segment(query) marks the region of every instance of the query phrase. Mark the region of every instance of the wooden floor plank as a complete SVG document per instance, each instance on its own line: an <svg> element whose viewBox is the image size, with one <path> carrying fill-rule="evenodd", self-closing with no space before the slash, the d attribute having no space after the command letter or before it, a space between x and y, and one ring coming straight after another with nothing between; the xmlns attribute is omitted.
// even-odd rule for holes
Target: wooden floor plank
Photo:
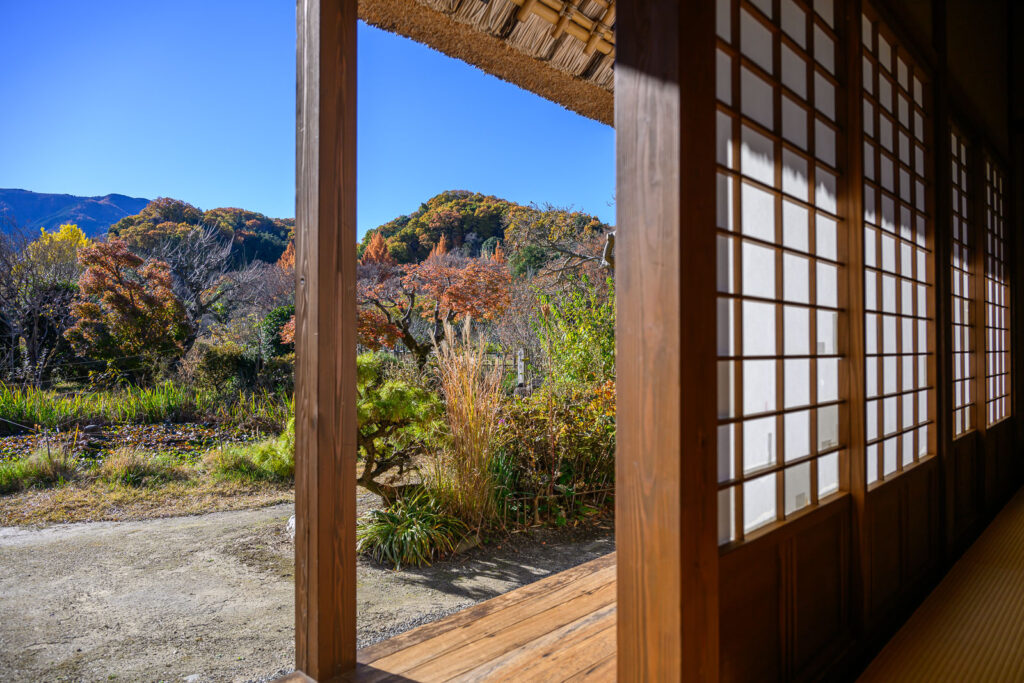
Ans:
<svg viewBox="0 0 1024 683"><path fill-rule="evenodd" d="M573 674L564 680L564 683L597 683L614 682L617 677L617 660L613 644L613 652L595 663L580 671Z"/></svg>
<svg viewBox="0 0 1024 683"><path fill-rule="evenodd" d="M866 683L877 681L1024 681L1024 493L1023 489L1008 504L865 671L860 680Z"/></svg>
<svg viewBox="0 0 1024 683"><path fill-rule="evenodd" d="M360 663L373 665L390 656L416 646L418 644L456 630L465 630L469 627L476 631L485 629L486 617L514 606L529 603L526 608L536 611L538 607L547 608L547 601L567 593L566 586L603 572L604 577L610 573L614 578L615 564L615 552L509 592L432 623L423 625L387 640L359 650L358 658ZM435 641L434 648L441 644Z"/></svg>
<svg viewBox="0 0 1024 683"><path fill-rule="evenodd" d="M582 594L550 609L522 620L488 637L474 640L466 645L412 667L404 668L394 671L418 680L433 681L447 681L470 669L505 653L521 647L563 625L591 615L595 611L614 603L616 596L616 587L614 582ZM383 665L386 670L395 670Z"/></svg>
<svg viewBox="0 0 1024 683"><path fill-rule="evenodd" d="M614 553L534 583L361 651L358 666L345 680L366 683L386 681L521 680L559 681L591 672L596 680L614 680L616 571Z"/></svg>
<svg viewBox="0 0 1024 683"><path fill-rule="evenodd" d="M561 607L571 600L614 584L615 568L609 566L565 584L559 581L556 589L529 600L519 601L513 606L496 610L476 608L490 606L484 603L448 618L457 623L454 628L440 628L440 635L435 635L428 629L424 628L418 633L419 639L407 639L405 647L380 658L360 660L386 671L401 672L457 649L465 648L474 641L490 637L518 624L525 620Z"/></svg>
<svg viewBox="0 0 1024 683"><path fill-rule="evenodd" d="M597 642L611 643L614 648L615 604L610 604L598 610L591 612L568 624L542 635L483 664L452 678L453 683L471 683L482 680L512 679L534 681L561 681L593 662L593 648Z"/></svg>

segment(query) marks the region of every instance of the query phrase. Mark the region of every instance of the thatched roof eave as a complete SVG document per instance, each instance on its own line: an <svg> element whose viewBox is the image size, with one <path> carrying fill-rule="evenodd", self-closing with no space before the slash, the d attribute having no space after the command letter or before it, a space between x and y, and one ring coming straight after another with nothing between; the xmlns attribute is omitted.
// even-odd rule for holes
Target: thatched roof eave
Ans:
<svg viewBox="0 0 1024 683"><path fill-rule="evenodd" d="M415 0L359 0L359 17L371 25L413 39L452 57L462 60L512 84L535 93L581 115L613 126L614 98L612 91L593 82L554 67L549 62L529 55L502 39ZM564 34L559 40L577 40ZM613 55L603 55L607 59L612 60Z"/></svg>

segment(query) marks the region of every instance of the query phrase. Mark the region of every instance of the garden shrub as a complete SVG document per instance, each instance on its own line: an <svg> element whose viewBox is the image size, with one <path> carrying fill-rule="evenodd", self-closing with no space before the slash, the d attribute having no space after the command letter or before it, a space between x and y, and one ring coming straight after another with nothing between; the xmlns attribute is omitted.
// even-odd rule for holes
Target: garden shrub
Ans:
<svg viewBox="0 0 1024 683"><path fill-rule="evenodd" d="M200 340L193 346L181 367L181 372L185 380L205 388L226 392L251 392L261 390L270 390L290 393L294 386L294 353L264 356L259 354L258 350L233 341L222 341Z"/></svg>
<svg viewBox="0 0 1024 683"><path fill-rule="evenodd" d="M615 378L615 331L616 307L613 280L607 280L605 289L593 286L586 277L580 277L558 295L544 295L540 297L541 306L535 329L548 362L546 382L576 387L593 384L601 384Z"/></svg>
<svg viewBox="0 0 1024 683"><path fill-rule="evenodd" d="M492 469L499 502L515 498L570 496L611 487L614 481L615 461L615 403L614 382L608 382L571 388L548 385L527 397L514 399L508 404L499 430L497 455Z"/></svg>
<svg viewBox="0 0 1024 683"><path fill-rule="evenodd" d="M270 311L264 318L260 325L260 334L262 343L265 343L271 356L282 356L294 351L294 343L285 343L281 336L281 332L284 327L295 316L295 305L280 306Z"/></svg>
<svg viewBox="0 0 1024 683"><path fill-rule="evenodd" d="M422 488L400 498L387 508L373 510L360 520L357 531L357 551L369 555L379 562L393 565L396 570L404 565L421 566L428 565L435 558L454 552L457 545L467 534L468 528L461 520L445 511L441 503L428 491Z"/></svg>

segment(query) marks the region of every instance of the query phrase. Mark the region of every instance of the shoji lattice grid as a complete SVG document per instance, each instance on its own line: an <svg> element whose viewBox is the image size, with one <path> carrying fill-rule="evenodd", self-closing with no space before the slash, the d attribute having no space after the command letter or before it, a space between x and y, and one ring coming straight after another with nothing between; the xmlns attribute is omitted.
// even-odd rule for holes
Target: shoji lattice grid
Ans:
<svg viewBox="0 0 1024 683"><path fill-rule="evenodd" d="M832 2L790 0L718 1L718 284L719 526L721 543L738 542L756 529L787 518L838 491L841 450L840 411L843 397L840 388L839 313L846 292L840 287L838 246L845 233L837 209L838 153L842 138L836 119L838 107L836 70L838 47Z"/></svg>
<svg viewBox="0 0 1024 683"><path fill-rule="evenodd" d="M1010 415L1010 342L1009 280L1008 282L1004 202L1004 176L994 162L988 158L985 168L986 192L985 279L985 310L986 411L988 424L995 424Z"/></svg>
<svg viewBox="0 0 1024 683"><path fill-rule="evenodd" d="M976 425L973 325L974 309L973 299L977 293L973 275L972 256L974 238L972 234L972 211L968 199L969 195L966 142L954 126L951 133L951 203L952 242L951 265L952 331L953 389L953 434L955 438L973 430Z"/></svg>
<svg viewBox="0 0 1024 683"><path fill-rule="evenodd" d="M927 203L931 185L927 149L928 139L924 75L888 31L865 14L862 30L864 209L866 420L866 473L868 484L891 477L914 463L934 453L934 326L931 222Z"/></svg>

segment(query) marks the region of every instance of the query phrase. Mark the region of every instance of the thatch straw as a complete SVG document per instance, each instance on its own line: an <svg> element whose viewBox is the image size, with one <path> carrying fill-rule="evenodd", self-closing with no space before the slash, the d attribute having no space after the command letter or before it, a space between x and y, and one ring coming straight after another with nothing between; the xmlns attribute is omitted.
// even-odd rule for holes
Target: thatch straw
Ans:
<svg viewBox="0 0 1024 683"><path fill-rule="evenodd" d="M484 3L479 0L359 0L360 17L368 23L413 39L562 105L582 115L609 124L613 122L613 93L614 35L611 26L601 22L607 20L614 23L614 0L490 0Z"/></svg>

